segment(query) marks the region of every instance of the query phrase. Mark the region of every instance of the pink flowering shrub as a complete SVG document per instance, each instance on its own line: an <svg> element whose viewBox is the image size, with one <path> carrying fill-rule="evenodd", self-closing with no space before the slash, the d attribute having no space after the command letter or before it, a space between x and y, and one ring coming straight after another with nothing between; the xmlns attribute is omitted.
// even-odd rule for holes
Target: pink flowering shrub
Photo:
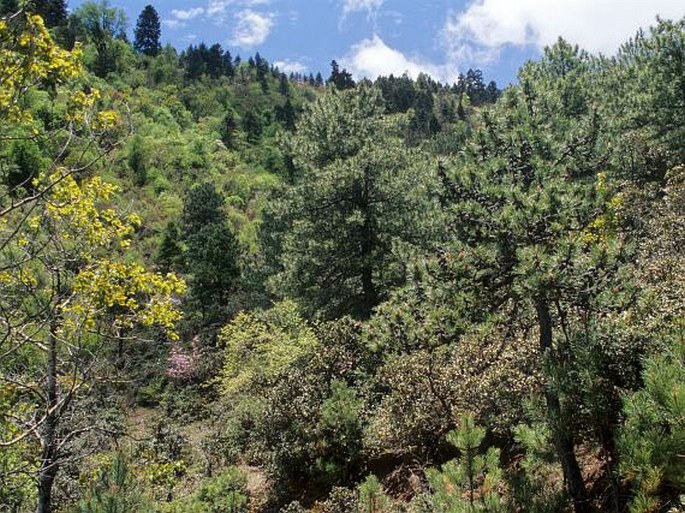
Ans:
<svg viewBox="0 0 685 513"><path fill-rule="evenodd" d="M174 379L183 380L187 380L193 377L197 368L198 358L197 350L194 344L191 351L184 350L175 344L171 349L168 358L167 375Z"/></svg>

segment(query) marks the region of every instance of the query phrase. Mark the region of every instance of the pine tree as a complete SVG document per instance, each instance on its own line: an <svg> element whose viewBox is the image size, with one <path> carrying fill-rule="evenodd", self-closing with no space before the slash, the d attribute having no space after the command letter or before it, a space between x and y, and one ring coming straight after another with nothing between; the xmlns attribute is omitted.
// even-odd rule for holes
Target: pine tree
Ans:
<svg viewBox="0 0 685 513"><path fill-rule="evenodd" d="M258 51L255 55L254 60L256 71L256 76L257 80L260 84L263 92L267 93L269 89L268 84L267 78L267 74L269 70L269 65L267 61L261 57Z"/></svg>
<svg viewBox="0 0 685 513"><path fill-rule="evenodd" d="M450 178L445 177L446 195L443 199L451 212L449 226L456 243L450 246L449 253L460 257L453 264L457 282L471 276L473 291L470 300L479 302L471 311L498 311L508 301L527 302L545 363L546 377L544 393L547 418L556 450L576 513L587 513L590 509L588 494L574 450L578 437L577 417L581 408L577 401L567 400L567 394L576 393L582 386L570 376L569 369L578 356L573 340L586 340L585 324L576 335L567 322L569 311L582 311L587 322L599 314L600 299L609 289L617 301L625 285L616 279L628 252L617 240L610 227L615 192L606 174L601 173L607 158L607 149L599 143L603 134L601 121L591 107L591 91L586 84L587 56L562 42L547 51L541 64L526 66L521 74L522 87L507 91L494 110L483 113L482 126ZM600 382L602 376L594 375L594 383ZM606 443L605 450L610 453L612 444ZM462 285L458 287L464 294L468 288Z"/></svg>
<svg viewBox="0 0 685 513"><path fill-rule="evenodd" d="M225 203L223 196L218 192L212 184L206 183L197 186L189 191L184 200L184 206L182 218L182 223L183 237L186 239L206 225L216 223L222 223L226 221L226 213L222 210Z"/></svg>
<svg viewBox="0 0 685 513"><path fill-rule="evenodd" d="M290 89L288 79L286 74L285 73L281 73L279 77L279 92L282 96L287 97L290 95Z"/></svg>
<svg viewBox="0 0 685 513"><path fill-rule="evenodd" d="M234 73L234 65L232 56L230 52L226 50L222 57L223 63L223 73L229 77L233 77Z"/></svg>
<svg viewBox="0 0 685 513"><path fill-rule="evenodd" d="M206 64L207 74L212 78L219 78L225 71L225 65L223 57L224 55L223 49L219 43L215 43L207 50L205 62Z"/></svg>
<svg viewBox="0 0 685 513"><path fill-rule="evenodd" d="M257 143L262 135L263 127L263 122L260 114L249 109L243 116L241 124L246 136L248 142Z"/></svg>
<svg viewBox="0 0 685 513"><path fill-rule="evenodd" d="M682 325L669 337L667 350L647 360L643 376L645 384L644 388L625 398L624 412L626 417L619 441L623 459L621 465L624 475L633 486L634 495L631 512L647 513L654 511L665 511L669 506L673 512L685 493L685 409L685 339Z"/></svg>
<svg viewBox="0 0 685 513"><path fill-rule="evenodd" d="M235 113L230 109L224 116L220 129L221 142L223 142L227 149L236 149L237 145L236 134L238 127L235 117Z"/></svg>
<svg viewBox="0 0 685 513"><path fill-rule="evenodd" d="M155 259L160 271L166 273L174 271L179 271L182 266L184 261L183 254L183 250L180 241L180 234L177 225L173 222L169 222L166 227L162 240Z"/></svg>
<svg viewBox="0 0 685 513"><path fill-rule="evenodd" d="M327 82L332 84L339 90L344 90L356 87L355 86L355 83L352 77L351 73L344 69L340 70L339 64L334 59L331 63L331 74Z"/></svg>
<svg viewBox="0 0 685 513"><path fill-rule="evenodd" d="M277 105L276 110L276 116L278 120L282 122L284 127L289 131L294 131L296 118L296 113L291 101L289 97L282 107Z"/></svg>
<svg viewBox="0 0 685 513"><path fill-rule="evenodd" d="M187 254L188 270L191 274L190 285L190 295L198 304L204 320L213 320L226 305L230 294L235 291L237 279L239 275L237 262L238 258L238 242L226 224L222 223L211 223L203 226L197 231L187 236Z"/></svg>
<svg viewBox="0 0 685 513"><path fill-rule="evenodd" d="M475 424L473 415L467 414L460 419L459 428L447 434L447 441L460 451L462 457L445 463L440 470L428 468L427 475L432 494L425 499L433 513L465 513L488 512L492 513L508 511L507 501L501 494L503 479L502 471L499 465L500 450L491 447L482 455L480 448L485 437L485 430Z"/></svg>
<svg viewBox="0 0 685 513"><path fill-rule="evenodd" d="M80 500L74 511L78 513L111 513L127 511L151 511L152 507L147 504L139 481L131 470L129 462L124 454L118 453L107 467L100 469L90 487L86 496Z"/></svg>
<svg viewBox="0 0 685 513"><path fill-rule="evenodd" d="M403 273L401 262L392 250L394 240L418 240L423 232L418 212L427 210L425 182L431 173L413 168L421 156L407 149L401 136L405 128L401 122L384 116L385 109L379 90L365 84L356 89L341 91L331 88L301 116L292 144L295 165L302 178L287 194L273 199L268 216L273 229L268 244L275 244L273 255L281 261L274 265L282 269L277 278L279 292L302 298L309 307L329 317L348 314L365 319L384 297L390 286L401 281Z"/></svg>
<svg viewBox="0 0 685 513"><path fill-rule="evenodd" d="M191 45L185 50L181 56L184 68L184 75L187 80L196 80L200 78L206 70L206 64L204 61L202 52L205 44L202 44L198 47Z"/></svg>
<svg viewBox="0 0 685 513"><path fill-rule="evenodd" d="M184 201L183 224L183 237L187 245L186 259L188 272L192 275L190 282L190 295L197 303L204 320L212 320L225 305L230 293L234 290L239 273L237 264L238 256L238 243L226 223L227 217L223 209L225 200L212 184L206 183L191 189Z"/></svg>
<svg viewBox="0 0 685 513"><path fill-rule="evenodd" d="M152 5L147 5L143 10L139 16L136 24L134 46L135 50L145 55L155 57L161 50L160 38L161 34L161 26L159 17L157 12Z"/></svg>
<svg viewBox="0 0 685 513"><path fill-rule="evenodd" d="M375 475L371 474L358 486L358 498L357 513L382 513L387 511L390 503L390 499L384 491L378 479Z"/></svg>

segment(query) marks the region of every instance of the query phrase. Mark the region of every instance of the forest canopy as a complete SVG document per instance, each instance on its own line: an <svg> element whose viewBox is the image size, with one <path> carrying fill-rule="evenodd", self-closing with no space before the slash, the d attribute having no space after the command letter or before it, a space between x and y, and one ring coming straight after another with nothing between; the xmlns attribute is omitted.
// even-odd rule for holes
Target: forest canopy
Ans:
<svg viewBox="0 0 685 513"><path fill-rule="evenodd" d="M258 53L244 58L219 44L194 43L181 51L160 44L162 26L154 5L145 5L134 25L109 1L85 2L71 12L63 1L0 1L0 510L14 513L359 512L685 512L685 20L657 20L610 56L594 55L561 39L520 68L516 82L502 90L473 68L446 85L424 74L358 79L332 60L330 75L285 73Z"/></svg>

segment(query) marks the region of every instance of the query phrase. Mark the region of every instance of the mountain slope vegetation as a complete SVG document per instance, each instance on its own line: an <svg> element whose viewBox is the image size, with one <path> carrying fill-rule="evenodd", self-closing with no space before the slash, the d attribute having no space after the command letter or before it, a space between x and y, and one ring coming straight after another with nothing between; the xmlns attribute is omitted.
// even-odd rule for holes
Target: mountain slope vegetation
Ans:
<svg viewBox="0 0 685 513"><path fill-rule="evenodd" d="M517 82L501 91L474 69L443 85L424 74L356 81L333 60L330 77L283 73L257 53L244 59L217 44L192 45L182 51L159 45L160 21L153 6L144 7L130 44L124 12L106 2L88 2L69 13L64 2L0 3L0 512L197 512L658 512L685 511L685 20L658 20L609 57L592 55L562 39L520 69Z"/></svg>

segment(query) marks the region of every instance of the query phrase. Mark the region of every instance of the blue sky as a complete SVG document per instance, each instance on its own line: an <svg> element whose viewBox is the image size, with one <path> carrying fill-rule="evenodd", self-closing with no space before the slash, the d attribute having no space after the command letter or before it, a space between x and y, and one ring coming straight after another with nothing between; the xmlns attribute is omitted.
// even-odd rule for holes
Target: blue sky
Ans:
<svg viewBox="0 0 685 513"><path fill-rule="evenodd" d="M218 42L234 55L249 56L257 52L284 71L321 72L326 78L330 71L330 62L333 58L359 78L407 72L413 76L425 72L444 82L452 82L459 73L473 67L483 69L486 80L494 79L502 86L514 80L519 66L527 59L539 55L542 49L560 36L593 52L611 53L640 27L648 27L658 16L674 19L685 16L685 1L677 0L304 0L110 0L111 4L127 11L130 32L141 10L149 2L156 8L162 20L162 41L181 49L193 44ZM68 4L72 9L84 2L73 0Z"/></svg>

